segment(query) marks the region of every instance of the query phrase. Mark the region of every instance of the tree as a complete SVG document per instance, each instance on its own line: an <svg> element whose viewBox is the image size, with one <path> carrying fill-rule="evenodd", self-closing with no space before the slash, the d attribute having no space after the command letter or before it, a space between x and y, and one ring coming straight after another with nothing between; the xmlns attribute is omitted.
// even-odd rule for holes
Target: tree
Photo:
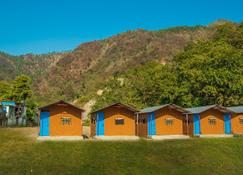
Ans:
<svg viewBox="0 0 243 175"><path fill-rule="evenodd" d="M138 108L142 108L150 106L157 105L164 103L173 103L176 98L178 92L177 83L177 78L175 74L170 70L172 69L169 65L165 66L160 64L156 62L149 62L144 65L138 66L138 67L127 72L126 73L118 74L110 79L103 88L103 92L101 96L97 96L97 100L96 104L93 109L96 109L103 106L116 102L120 102L132 105Z"/></svg>
<svg viewBox="0 0 243 175"><path fill-rule="evenodd" d="M37 105L35 101L32 99L27 99L26 102L27 110L26 112L27 120L33 123L34 122L34 118L36 114L36 109Z"/></svg>
<svg viewBox="0 0 243 175"><path fill-rule="evenodd" d="M156 62L147 62L146 64L139 66L124 73L121 73L114 76L106 83L103 89L104 91L102 95L97 97L97 102L94 108L103 106L118 101L134 105L140 108L161 104L174 103L186 107L214 104L231 105L238 105L243 104L243 36L243 24L237 24L227 23L218 27L213 38L212 38L207 41L199 41L196 43L192 43L187 46L184 51L180 53L173 58L172 62L162 65Z"/></svg>
<svg viewBox="0 0 243 175"><path fill-rule="evenodd" d="M11 93L12 99L16 102L20 102L24 101L29 97L32 95L31 85L32 81L31 80L28 76L22 75L17 77L16 77L12 84L12 95Z"/></svg>
<svg viewBox="0 0 243 175"><path fill-rule="evenodd" d="M178 76L178 81L180 89L185 89L180 94L178 98L177 103L187 106L195 106L209 104L219 104L226 105L239 104L243 95L242 89L243 83L243 52L222 40L216 41L202 42L189 46L184 52L180 54L174 59L174 63L176 67L176 73Z"/></svg>
<svg viewBox="0 0 243 175"><path fill-rule="evenodd" d="M11 97L10 93L11 95L11 89L10 84L4 81L0 81L0 101L2 98L2 100L6 99L10 99Z"/></svg>

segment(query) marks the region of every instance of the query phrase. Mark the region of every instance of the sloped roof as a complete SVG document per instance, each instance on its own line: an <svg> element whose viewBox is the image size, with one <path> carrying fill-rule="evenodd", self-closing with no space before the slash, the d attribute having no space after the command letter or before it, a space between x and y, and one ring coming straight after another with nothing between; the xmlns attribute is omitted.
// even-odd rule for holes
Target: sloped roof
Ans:
<svg viewBox="0 0 243 175"><path fill-rule="evenodd" d="M243 113L243 106L234 106L230 107L227 107L227 108L235 113Z"/></svg>
<svg viewBox="0 0 243 175"><path fill-rule="evenodd" d="M140 113L148 113L156 111L165 107L169 106L176 109L177 110L183 112L188 112L188 111L179 106L178 106L174 104L163 104L165 105L156 106L145 108L139 111L141 112L138 113L142 114Z"/></svg>
<svg viewBox="0 0 243 175"><path fill-rule="evenodd" d="M142 109L141 109L139 113L148 113L153 112L162 108L166 107L168 105L166 104L164 105L162 105L150 107Z"/></svg>
<svg viewBox="0 0 243 175"><path fill-rule="evenodd" d="M222 106L215 104L213 105L202 106L190 108L186 108L187 111L190 111L188 112L193 114L197 113L201 113L210 109L214 108L219 110L223 112L232 112L232 111Z"/></svg>
<svg viewBox="0 0 243 175"><path fill-rule="evenodd" d="M107 108L110 107L118 105L128 109L131 111L136 112L138 112L138 110L133 107L132 107L128 105L123 104L123 103L118 102L113 104L112 104L101 108L92 112L91 111L91 115L93 113L95 113L102 110Z"/></svg>
<svg viewBox="0 0 243 175"><path fill-rule="evenodd" d="M66 104L73 107L74 108L75 108L81 111L85 111L85 110L73 105L62 100L60 100L54 103L49 104L38 108L39 110L50 107L51 106L58 104Z"/></svg>

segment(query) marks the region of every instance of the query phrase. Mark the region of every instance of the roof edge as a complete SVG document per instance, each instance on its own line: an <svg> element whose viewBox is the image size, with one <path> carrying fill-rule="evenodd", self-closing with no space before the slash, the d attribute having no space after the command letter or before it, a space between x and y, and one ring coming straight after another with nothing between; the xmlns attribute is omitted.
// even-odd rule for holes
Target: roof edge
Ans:
<svg viewBox="0 0 243 175"><path fill-rule="evenodd" d="M161 107L153 110L149 112L137 112L140 114L144 114L157 111L158 110L162 109L169 106L172 106L176 108L181 110L182 112L183 113L190 112L188 111L182 107L179 106L171 103L172 104L169 104L161 105ZM153 107L152 105L151 109ZM144 109L146 109L145 107Z"/></svg>
<svg viewBox="0 0 243 175"><path fill-rule="evenodd" d="M239 105L237 106L231 106L225 107L228 109L232 111L236 114L240 114L243 113L243 105ZM239 107L240 110L238 110Z"/></svg>
<svg viewBox="0 0 243 175"><path fill-rule="evenodd" d="M57 100L59 101L43 106L42 106L37 109L41 110L41 109L49 107L56 104L61 103L61 102L71 106L75 108L84 112L85 110L76 106L64 101L65 100Z"/></svg>
<svg viewBox="0 0 243 175"><path fill-rule="evenodd" d="M98 109L90 113L91 114L95 113L102 110L115 105L120 105L126 107L128 109L129 109L134 112L138 112L140 111L135 108L128 105L124 104L120 102L116 102L118 103L114 103L106 106Z"/></svg>
<svg viewBox="0 0 243 175"><path fill-rule="evenodd" d="M229 109L228 108L218 104L213 104L215 105L212 105L209 107L199 112L190 112L188 109L187 111L189 112L184 114L195 114L199 113L199 114L211 109L217 107L231 113L235 113L235 112ZM200 107L205 107L203 106L197 106ZM191 107L194 108L198 108L196 107Z"/></svg>

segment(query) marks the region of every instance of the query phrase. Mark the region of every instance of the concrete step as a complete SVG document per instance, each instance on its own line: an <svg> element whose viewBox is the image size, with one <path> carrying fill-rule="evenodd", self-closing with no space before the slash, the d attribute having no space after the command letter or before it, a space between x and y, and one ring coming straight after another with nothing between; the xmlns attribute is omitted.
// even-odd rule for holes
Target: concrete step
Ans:
<svg viewBox="0 0 243 175"><path fill-rule="evenodd" d="M78 141L83 140L83 136L38 136L37 139L39 141Z"/></svg>
<svg viewBox="0 0 243 175"><path fill-rule="evenodd" d="M137 136L95 136L94 138L98 140L111 140L109 141L118 140L139 140L139 137Z"/></svg>
<svg viewBox="0 0 243 175"><path fill-rule="evenodd" d="M176 139L174 140L181 139L189 139L190 137L186 135L155 135L157 136L152 136L150 137L154 140L171 140Z"/></svg>
<svg viewBox="0 0 243 175"><path fill-rule="evenodd" d="M233 134L202 134L198 136L201 138L228 138L233 137Z"/></svg>

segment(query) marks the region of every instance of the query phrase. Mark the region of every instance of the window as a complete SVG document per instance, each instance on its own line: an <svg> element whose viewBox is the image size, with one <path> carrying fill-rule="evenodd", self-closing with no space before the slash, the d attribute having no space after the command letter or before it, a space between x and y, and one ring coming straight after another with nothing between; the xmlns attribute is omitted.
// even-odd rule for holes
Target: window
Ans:
<svg viewBox="0 0 243 175"><path fill-rule="evenodd" d="M240 124L243 124L243 118L238 119L240 120Z"/></svg>
<svg viewBox="0 0 243 175"><path fill-rule="evenodd" d="M216 125L216 119L214 118L210 118L212 119L208 119L209 126L210 125Z"/></svg>
<svg viewBox="0 0 243 175"><path fill-rule="evenodd" d="M122 118L116 118L115 120L115 124L118 125L123 125L124 123L124 119Z"/></svg>
<svg viewBox="0 0 243 175"><path fill-rule="evenodd" d="M165 124L169 126L173 125L173 119L171 118L166 118L165 120Z"/></svg>
<svg viewBox="0 0 243 175"><path fill-rule="evenodd" d="M63 117L61 118L62 124L63 125L71 125L71 118L69 117Z"/></svg>

